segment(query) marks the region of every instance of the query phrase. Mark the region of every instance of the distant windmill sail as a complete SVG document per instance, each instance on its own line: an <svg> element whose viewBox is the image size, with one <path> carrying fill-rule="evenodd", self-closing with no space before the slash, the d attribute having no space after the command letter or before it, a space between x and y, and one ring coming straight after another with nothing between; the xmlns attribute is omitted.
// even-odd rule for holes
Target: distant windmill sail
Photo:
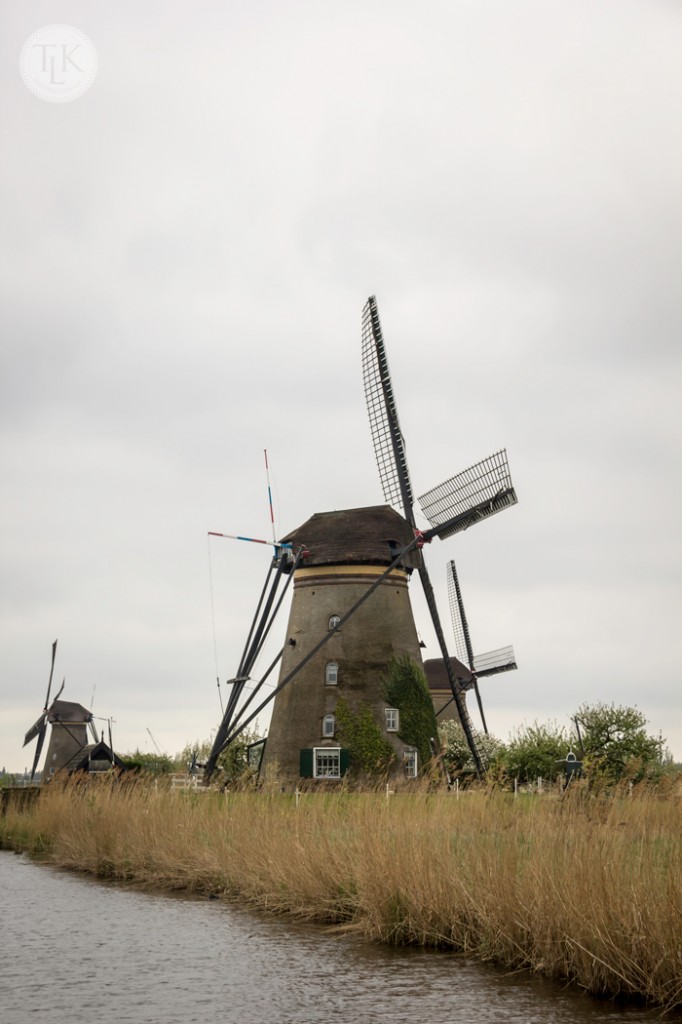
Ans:
<svg viewBox="0 0 682 1024"><path fill-rule="evenodd" d="M473 653L471 638L455 561L451 560L448 565L447 577L450 608L458 658L474 673L474 687L485 733L488 731L477 679L483 677L517 668L513 647L509 646L476 656Z"/></svg>
<svg viewBox="0 0 682 1024"><path fill-rule="evenodd" d="M448 590L450 607L457 654L458 659L468 668L472 671L474 660L472 650L471 641L456 568L454 560L449 562L448 573Z"/></svg>
<svg viewBox="0 0 682 1024"><path fill-rule="evenodd" d="M51 665L48 684L44 706L43 713L30 729L26 733L23 746L25 746L38 736L38 740L30 777L32 781L36 773L43 747L48 723L48 714L50 703L50 696L56 655L57 643L56 639L52 645ZM64 685L63 683L58 695L61 694Z"/></svg>

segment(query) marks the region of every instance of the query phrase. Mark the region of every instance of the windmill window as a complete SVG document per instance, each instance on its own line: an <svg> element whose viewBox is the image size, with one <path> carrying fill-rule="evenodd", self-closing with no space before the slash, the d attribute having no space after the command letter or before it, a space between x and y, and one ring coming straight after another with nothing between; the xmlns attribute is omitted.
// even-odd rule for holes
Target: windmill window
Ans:
<svg viewBox="0 0 682 1024"><path fill-rule="evenodd" d="M416 778L418 771L418 762L417 751L414 749L408 749L404 751L403 759L405 774L408 778Z"/></svg>
<svg viewBox="0 0 682 1024"><path fill-rule="evenodd" d="M329 617L328 624L328 629L331 630L336 628L339 624L341 620L339 615L334 614Z"/></svg>
<svg viewBox="0 0 682 1024"><path fill-rule="evenodd" d="M338 682L338 663L331 661L326 664L325 671L325 683L329 685L336 685Z"/></svg>
<svg viewBox="0 0 682 1024"><path fill-rule="evenodd" d="M324 738L330 738L334 736L335 730L335 714L326 714L323 719L323 728L322 733Z"/></svg>
<svg viewBox="0 0 682 1024"><path fill-rule="evenodd" d="M340 778L341 774L341 752L340 748L314 748L314 758L313 765L315 778Z"/></svg>
<svg viewBox="0 0 682 1024"><path fill-rule="evenodd" d="M385 708L385 719L387 732L397 732L399 729L399 710L394 708Z"/></svg>

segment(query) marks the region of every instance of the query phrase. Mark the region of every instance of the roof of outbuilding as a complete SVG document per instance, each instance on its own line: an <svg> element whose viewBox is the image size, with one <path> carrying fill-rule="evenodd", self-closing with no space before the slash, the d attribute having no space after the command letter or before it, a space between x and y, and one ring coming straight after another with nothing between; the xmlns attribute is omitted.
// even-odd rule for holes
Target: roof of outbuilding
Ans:
<svg viewBox="0 0 682 1024"><path fill-rule="evenodd" d="M426 659L423 664L425 674L430 690L450 690L450 685L444 659L440 658ZM474 677L470 670L454 656L449 659L455 676L464 690L469 689L473 683Z"/></svg>
<svg viewBox="0 0 682 1024"><path fill-rule="evenodd" d="M124 763L116 753L112 751L111 747L102 740L96 744L90 744L86 745L76 752L64 766L62 770L70 772L87 769L90 761L108 761L114 766L121 768L125 767Z"/></svg>
<svg viewBox="0 0 682 1024"><path fill-rule="evenodd" d="M314 515L302 525L282 538L283 542L291 543L295 551L303 545L309 553L302 564L308 566L359 564L390 565L400 549L408 545L415 536L407 521L388 505L383 505L319 513ZM419 552L413 551L406 555L401 563L402 567L410 570L418 565Z"/></svg>

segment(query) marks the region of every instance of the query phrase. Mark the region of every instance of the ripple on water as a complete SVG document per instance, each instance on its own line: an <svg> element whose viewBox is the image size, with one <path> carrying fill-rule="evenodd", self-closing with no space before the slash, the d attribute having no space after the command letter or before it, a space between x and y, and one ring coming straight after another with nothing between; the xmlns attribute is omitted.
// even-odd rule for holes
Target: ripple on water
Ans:
<svg viewBox="0 0 682 1024"><path fill-rule="evenodd" d="M526 975L507 976L500 970L466 961L450 954L375 945L321 928L248 911L216 901L200 901L143 893L48 869L8 852L0 852L2 963L0 1006L6 1024L27 1024L41 1019L52 1024L90 1024L95 1014L117 1024L183 1024L212 1021L218 1024L317 1024L337 1019L346 1024L399 1024L418 1021L435 1024L591 1024L617 1021L626 1024L656 1019L655 1013L598 1002L569 989Z"/></svg>

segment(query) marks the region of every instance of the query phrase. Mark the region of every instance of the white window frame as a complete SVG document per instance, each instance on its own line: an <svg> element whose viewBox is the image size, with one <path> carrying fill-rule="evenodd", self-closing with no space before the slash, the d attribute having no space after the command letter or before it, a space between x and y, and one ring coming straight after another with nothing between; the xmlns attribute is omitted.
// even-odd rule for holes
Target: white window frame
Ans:
<svg viewBox="0 0 682 1024"><path fill-rule="evenodd" d="M385 714L386 732L399 732L399 710L395 708L385 708Z"/></svg>
<svg viewBox="0 0 682 1024"><path fill-rule="evenodd" d="M332 712L323 716L322 731L323 738L333 738L335 734L336 722L335 716Z"/></svg>
<svg viewBox="0 0 682 1024"><path fill-rule="evenodd" d="M409 748L404 751L403 756L405 775L409 778L416 778L418 775L418 753L416 749L412 748Z"/></svg>
<svg viewBox="0 0 682 1024"><path fill-rule="evenodd" d="M325 685L338 685L338 663L334 661L330 661L326 663L325 670Z"/></svg>
<svg viewBox="0 0 682 1024"><path fill-rule="evenodd" d="M337 614L331 614L328 620L328 631L333 629L341 622L341 617Z"/></svg>
<svg viewBox="0 0 682 1024"><path fill-rule="evenodd" d="M313 749L313 778L341 778L341 747L317 747ZM321 765L321 761L327 761L328 765Z"/></svg>

